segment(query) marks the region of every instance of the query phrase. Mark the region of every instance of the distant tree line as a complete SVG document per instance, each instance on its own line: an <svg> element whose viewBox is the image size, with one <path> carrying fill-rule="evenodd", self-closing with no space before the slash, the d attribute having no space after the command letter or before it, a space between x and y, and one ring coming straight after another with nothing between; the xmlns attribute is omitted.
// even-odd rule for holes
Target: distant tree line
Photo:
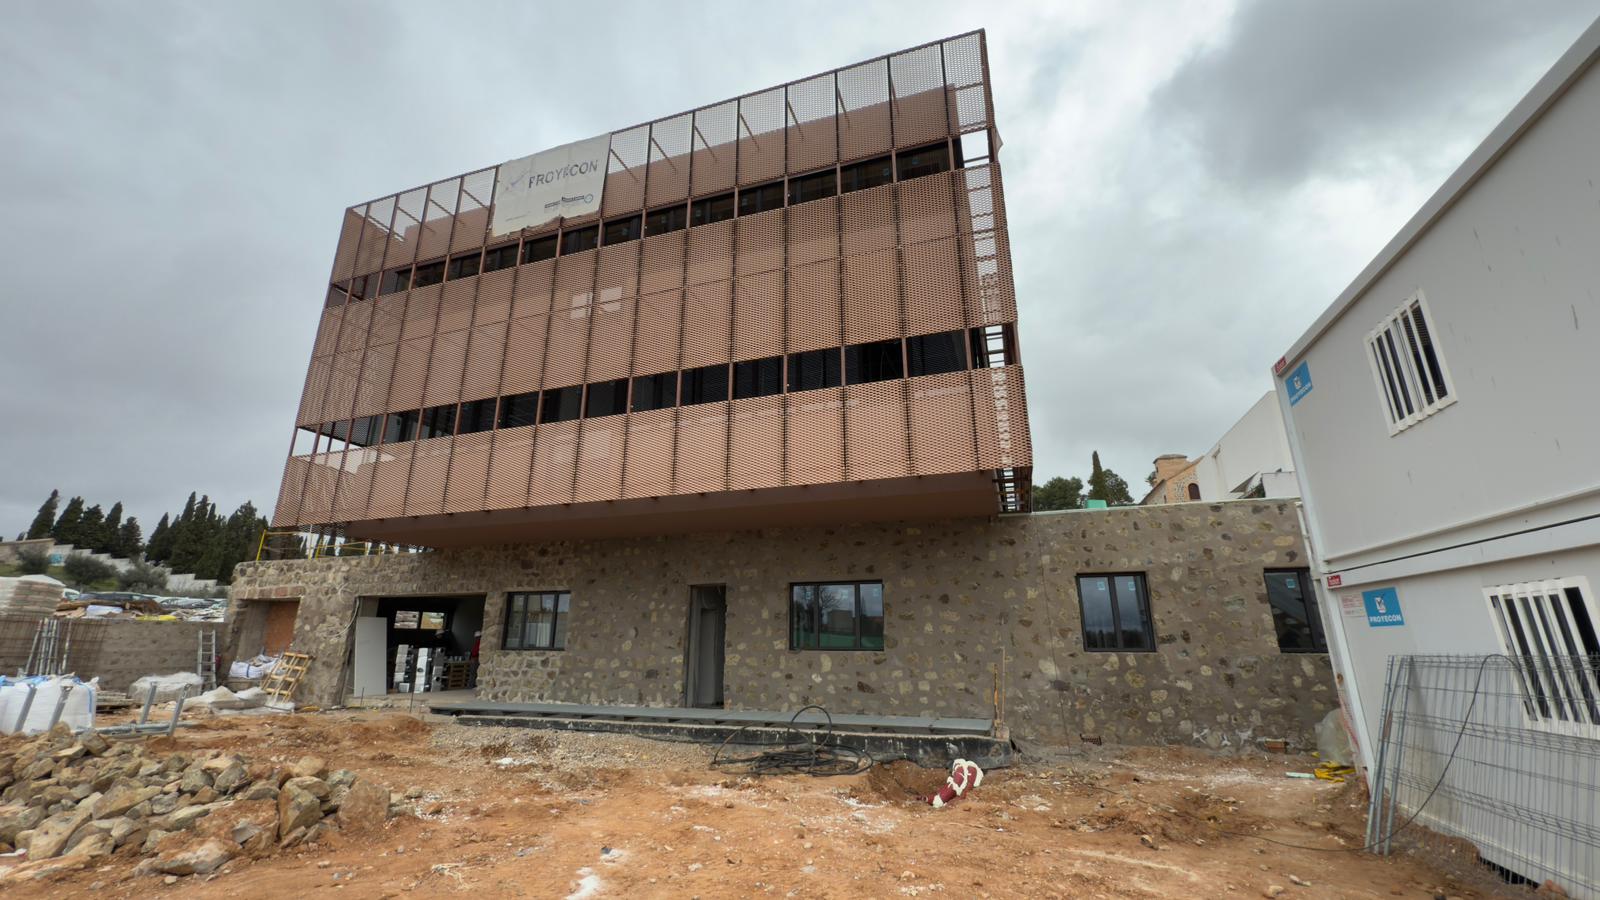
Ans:
<svg viewBox="0 0 1600 900"><path fill-rule="evenodd" d="M1084 508L1087 500L1103 500L1109 506L1126 506L1134 503L1126 481L1111 469L1102 467L1097 450L1092 455L1092 466L1086 491L1084 480L1077 477L1066 478L1058 476L1034 487L1032 494L1034 511L1046 511Z"/></svg>

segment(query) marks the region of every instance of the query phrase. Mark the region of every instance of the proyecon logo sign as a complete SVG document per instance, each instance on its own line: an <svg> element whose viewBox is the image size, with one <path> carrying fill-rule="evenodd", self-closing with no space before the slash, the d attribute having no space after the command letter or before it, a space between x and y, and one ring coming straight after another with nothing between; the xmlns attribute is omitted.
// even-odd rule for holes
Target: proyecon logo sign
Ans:
<svg viewBox="0 0 1600 900"><path fill-rule="evenodd" d="M583 215L599 211L603 192L610 138L607 134L557 147L501 164L498 171L491 231L494 236L546 224L558 218Z"/></svg>

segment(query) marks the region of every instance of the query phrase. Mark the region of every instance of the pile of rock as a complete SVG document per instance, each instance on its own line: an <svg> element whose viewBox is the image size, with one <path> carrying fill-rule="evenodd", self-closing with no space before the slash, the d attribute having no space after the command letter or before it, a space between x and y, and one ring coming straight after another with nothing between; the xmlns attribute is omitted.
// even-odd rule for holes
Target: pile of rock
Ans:
<svg viewBox="0 0 1600 900"><path fill-rule="evenodd" d="M237 754L216 751L158 753L139 743L113 743L93 731L75 735L63 724L48 733L27 739L12 737L0 744L0 852L25 851L26 863L7 870L0 865L0 881L72 867L110 854L145 857L135 871L172 876L212 873L237 855L260 856L316 840L331 828L354 832L382 827L390 813L391 797L388 788L346 770L329 771L326 761L309 756L287 764L253 763Z"/></svg>

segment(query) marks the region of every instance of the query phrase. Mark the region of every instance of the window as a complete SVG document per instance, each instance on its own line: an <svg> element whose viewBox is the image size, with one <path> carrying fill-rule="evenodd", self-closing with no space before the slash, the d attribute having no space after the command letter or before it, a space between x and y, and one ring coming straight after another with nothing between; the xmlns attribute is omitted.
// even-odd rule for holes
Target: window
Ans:
<svg viewBox="0 0 1600 900"><path fill-rule="evenodd" d="M419 411L411 411L388 413L385 419L385 429L382 441L387 444L415 440L419 416Z"/></svg>
<svg viewBox="0 0 1600 900"><path fill-rule="evenodd" d="M480 270L481 256L475 253L452 257L448 264L447 277L451 280L476 276Z"/></svg>
<svg viewBox="0 0 1600 900"><path fill-rule="evenodd" d="M500 398L498 422L498 427L502 429L535 425L538 402L538 392L530 392Z"/></svg>
<svg viewBox="0 0 1600 900"><path fill-rule="evenodd" d="M542 592L516 592L508 594L503 648L509 650L563 650L565 646L568 613L570 605L570 591L546 591Z"/></svg>
<svg viewBox="0 0 1600 900"><path fill-rule="evenodd" d="M593 249L598 245L599 231L598 224L563 232L561 236L561 255L570 254Z"/></svg>
<svg viewBox="0 0 1600 900"><path fill-rule="evenodd" d="M392 270L383 273L379 290L379 295L386 295L404 291L410 286L411 268Z"/></svg>
<svg viewBox="0 0 1600 900"><path fill-rule="evenodd" d="M780 208L784 205L784 185L779 181L758 186L740 189L738 199L738 215L745 216Z"/></svg>
<svg viewBox="0 0 1600 900"><path fill-rule="evenodd" d="M427 630L440 631L445 629L446 625L446 612L421 612L419 627L423 630Z"/></svg>
<svg viewBox="0 0 1600 900"><path fill-rule="evenodd" d="M965 335L961 330L907 338L907 358L909 373L912 377L965 370L966 366Z"/></svg>
<svg viewBox="0 0 1600 900"><path fill-rule="evenodd" d="M622 243L639 239L642 218L638 215L622 218L624 219L610 220L605 221L604 243L608 245Z"/></svg>
<svg viewBox="0 0 1600 900"><path fill-rule="evenodd" d="M342 282L330 285L326 303L326 307L334 307L344 305L348 299L348 294L349 282Z"/></svg>
<svg viewBox="0 0 1600 900"><path fill-rule="evenodd" d="M667 233L683 229L687 225L688 213L686 205L679 204L661 209L651 211L646 214L646 234L651 235Z"/></svg>
<svg viewBox="0 0 1600 900"><path fill-rule="evenodd" d="M419 435L421 439L436 437L448 436L454 433L456 407L452 404L428 408L421 411Z"/></svg>
<svg viewBox="0 0 1600 900"><path fill-rule="evenodd" d="M417 288L429 286L442 283L444 279L445 267L445 262L441 260L429 264L417 266L414 273L412 287Z"/></svg>
<svg viewBox="0 0 1600 900"><path fill-rule="evenodd" d="M394 615L394 628L399 629L415 629L419 627L421 613L418 611L396 611Z"/></svg>
<svg viewBox="0 0 1600 900"><path fill-rule="evenodd" d="M886 156L880 158L866 161L843 167L840 171L841 179L840 193L845 193L866 189L890 183L893 179L893 169L890 157Z"/></svg>
<svg viewBox="0 0 1600 900"><path fill-rule="evenodd" d="M1126 573L1103 575L1080 575L1077 579L1084 633L1084 648L1091 651L1154 651L1155 643L1144 573Z"/></svg>
<svg viewBox="0 0 1600 900"><path fill-rule="evenodd" d="M540 424L573 420L580 417L582 386L572 386L544 391L542 396Z"/></svg>
<svg viewBox="0 0 1600 900"><path fill-rule="evenodd" d="M917 149L901 151L897 154L897 172L900 180L935 174L950 170L948 147L943 143Z"/></svg>
<svg viewBox="0 0 1600 900"><path fill-rule="evenodd" d="M461 403L459 421L459 434L475 433L492 430L495 424L496 398L489 398Z"/></svg>
<svg viewBox="0 0 1600 900"><path fill-rule="evenodd" d="M734 364L734 374L733 395L735 399L766 396L783 393L783 357L772 357L763 359L739 362Z"/></svg>
<svg viewBox="0 0 1600 900"><path fill-rule="evenodd" d="M1419 291L1386 318L1367 338L1367 351L1392 436L1455 402L1443 361L1432 339L1433 330L1423 294Z"/></svg>
<svg viewBox="0 0 1600 900"><path fill-rule="evenodd" d="M974 328L970 330L973 368L982 368L1012 365L1017 362L1016 344L1010 324Z"/></svg>
<svg viewBox="0 0 1600 900"><path fill-rule="evenodd" d="M882 582L832 582L824 583L792 584L790 610L790 650L884 650L884 612Z"/></svg>
<svg viewBox="0 0 1600 900"><path fill-rule="evenodd" d="M379 276L377 272L368 275L355 277L351 282L350 300L369 299L375 296L379 285Z"/></svg>
<svg viewBox="0 0 1600 900"><path fill-rule="evenodd" d="M354 445L365 447L378 443L382 429L382 415L375 415L356 419L352 422L349 441Z"/></svg>
<svg viewBox="0 0 1600 900"><path fill-rule="evenodd" d="M1488 587L1483 589L1505 653L1513 659L1527 717L1539 728L1600 738L1600 639L1596 627L1600 620L1587 579L1579 577Z"/></svg>
<svg viewBox="0 0 1600 900"><path fill-rule="evenodd" d="M792 392L840 386L840 353L838 349L826 349L790 354L788 368L788 390Z"/></svg>
<svg viewBox="0 0 1600 900"><path fill-rule="evenodd" d="M335 440L342 443L348 441L349 435L349 427L350 423L346 420L340 420L335 422L325 423L321 429L322 434L329 436Z"/></svg>
<svg viewBox="0 0 1600 900"><path fill-rule="evenodd" d="M690 220L692 226L698 226L734 218L734 196L731 192L723 195L697 200L693 202Z"/></svg>
<svg viewBox="0 0 1600 900"><path fill-rule="evenodd" d="M676 404L677 384L677 372L672 372L634 377L632 392L632 410L636 412L668 408L672 407Z"/></svg>
<svg viewBox="0 0 1600 900"><path fill-rule="evenodd" d="M1284 652L1328 652L1309 569L1267 570L1264 576L1268 600L1275 626L1279 649ZM1198 488L1191 484L1194 494L1198 495Z"/></svg>
<svg viewBox="0 0 1600 900"><path fill-rule="evenodd" d="M523 246L523 253L522 260L524 264L551 259L557 255L557 238L554 234L527 241Z"/></svg>
<svg viewBox="0 0 1600 900"><path fill-rule="evenodd" d="M517 244L513 243L489 249L484 254L482 269L484 273L502 270L516 265L519 248Z"/></svg>
<svg viewBox="0 0 1600 900"><path fill-rule="evenodd" d="M857 384L896 379L903 377L903 362L899 339L847 346L844 350L845 379L847 384Z"/></svg>
<svg viewBox="0 0 1600 900"><path fill-rule="evenodd" d="M789 202L795 204L831 197L836 194L837 182L836 173L832 168L824 171L791 179Z"/></svg>
<svg viewBox="0 0 1600 900"><path fill-rule="evenodd" d="M627 411L628 378L588 385L585 416L591 418L622 414Z"/></svg>
<svg viewBox="0 0 1600 900"><path fill-rule="evenodd" d="M724 365L714 365L682 372L682 388L680 402L685 405L724 401L728 399L728 367Z"/></svg>

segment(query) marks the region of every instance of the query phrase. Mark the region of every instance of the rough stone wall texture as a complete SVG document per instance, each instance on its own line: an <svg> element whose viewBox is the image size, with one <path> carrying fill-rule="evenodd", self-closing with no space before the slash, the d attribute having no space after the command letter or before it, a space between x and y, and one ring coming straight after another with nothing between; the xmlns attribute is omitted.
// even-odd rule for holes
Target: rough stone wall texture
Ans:
<svg viewBox="0 0 1600 900"><path fill-rule="evenodd" d="M55 542L49 538L15 541L0 541L0 564L11 564L18 561L20 553L29 548L48 553Z"/></svg>
<svg viewBox="0 0 1600 900"><path fill-rule="evenodd" d="M199 631L217 629L219 650L222 645L222 623L174 622L154 622L126 620L61 619L67 631L67 669L85 680L98 676L102 690L126 691L135 680L142 676L196 670ZM26 664L39 619L23 620L5 616L0 619L0 674L13 675Z"/></svg>
<svg viewBox="0 0 1600 900"><path fill-rule="evenodd" d="M725 694L730 709L792 709L815 701L837 712L990 717L1003 653L1005 719L1019 738L1061 743L1089 735L1121 743L1199 742L1235 746L1268 736L1309 744L1311 727L1335 702L1327 656L1279 653L1262 577L1264 569L1305 564L1294 508L1289 502L1231 501L931 522L852 525L469 549L404 556L246 563L235 572L229 622L240 622L241 603L263 598L301 598L294 647L317 657L298 695L302 703L339 701L355 601L364 596L486 594L479 696L485 699L669 706L682 704L689 586L727 585ZM789 651L787 590L794 581L883 580L887 643L883 652ZM1157 642L1154 653L1085 652L1075 575L1142 571L1147 577ZM506 591L544 589L572 591L567 650L542 652L499 650Z"/></svg>

